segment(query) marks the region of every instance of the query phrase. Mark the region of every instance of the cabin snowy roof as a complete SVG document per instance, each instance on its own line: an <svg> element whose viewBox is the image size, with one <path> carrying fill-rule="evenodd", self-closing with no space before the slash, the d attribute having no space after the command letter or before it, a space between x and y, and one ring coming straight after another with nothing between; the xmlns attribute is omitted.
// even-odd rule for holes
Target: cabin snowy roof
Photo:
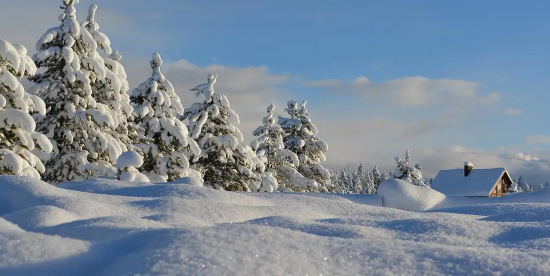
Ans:
<svg viewBox="0 0 550 276"><path fill-rule="evenodd" d="M430 185L432 189L436 190L444 194L454 196L489 196L491 192L504 174L506 174L508 178L509 176L505 168L492 168L490 169L472 169L468 176L464 176L464 169L441 170L437 175Z"/></svg>

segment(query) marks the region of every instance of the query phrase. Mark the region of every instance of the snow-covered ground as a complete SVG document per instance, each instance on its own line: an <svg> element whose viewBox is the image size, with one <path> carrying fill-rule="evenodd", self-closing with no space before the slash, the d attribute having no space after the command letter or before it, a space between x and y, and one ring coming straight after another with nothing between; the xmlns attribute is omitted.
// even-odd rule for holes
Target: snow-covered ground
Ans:
<svg viewBox="0 0 550 276"><path fill-rule="evenodd" d="M415 189L424 189L392 180L383 184L380 195L357 195L225 192L183 184L143 184L100 179L77 183L64 183L61 188L25 177L0 176L0 275L550 275L550 203L505 203L501 202L550 202L550 192L544 190L530 195L514 195L499 199L470 199L448 198L438 194L434 200L425 200ZM382 198L385 205L404 209L419 208L429 211L418 212L382 207ZM394 199L404 204L399 207Z"/></svg>

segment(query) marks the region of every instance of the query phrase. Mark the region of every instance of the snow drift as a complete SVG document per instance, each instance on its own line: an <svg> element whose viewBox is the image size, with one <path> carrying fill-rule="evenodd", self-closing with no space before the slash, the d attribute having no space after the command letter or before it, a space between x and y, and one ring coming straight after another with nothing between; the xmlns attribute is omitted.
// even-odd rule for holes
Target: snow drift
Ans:
<svg viewBox="0 0 550 276"><path fill-rule="evenodd" d="M403 197L417 193L397 180L383 184L381 195L355 195L276 193L241 193L220 191L181 183L150 184L98 179L77 183L64 183L59 188L31 178L0 176L0 275L322 275L490 275L494 274L517 275L549 275L550 229L549 204L504 204L500 203L449 208L430 212L412 212L380 207L381 196L386 204L397 204L392 195ZM542 200L545 192L531 195L506 197L500 200ZM429 201L415 206L421 209L430 209L450 200L445 197L442 202ZM400 198L413 203L423 200L418 192L415 197Z"/></svg>
<svg viewBox="0 0 550 276"><path fill-rule="evenodd" d="M550 203L550 189L546 188L536 192L528 193L509 194L503 197L493 197L491 198L477 197L470 198L457 196L447 196L437 191L425 186L417 186L405 181L397 179L388 179L381 184L378 191L383 206L404 210L413 211L421 211L471 205L486 204L511 203Z"/></svg>

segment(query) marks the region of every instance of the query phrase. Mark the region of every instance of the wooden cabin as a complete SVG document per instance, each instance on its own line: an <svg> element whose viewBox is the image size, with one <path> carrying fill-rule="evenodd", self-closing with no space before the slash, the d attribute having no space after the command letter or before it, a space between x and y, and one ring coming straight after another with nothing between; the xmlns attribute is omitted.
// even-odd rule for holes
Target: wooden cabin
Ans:
<svg viewBox="0 0 550 276"><path fill-rule="evenodd" d="M464 165L464 169L441 170L434 179L431 184L431 188L449 196L482 197L493 197L506 195L512 185L513 181L509 174L505 168L474 169L472 163L466 162Z"/></svg>

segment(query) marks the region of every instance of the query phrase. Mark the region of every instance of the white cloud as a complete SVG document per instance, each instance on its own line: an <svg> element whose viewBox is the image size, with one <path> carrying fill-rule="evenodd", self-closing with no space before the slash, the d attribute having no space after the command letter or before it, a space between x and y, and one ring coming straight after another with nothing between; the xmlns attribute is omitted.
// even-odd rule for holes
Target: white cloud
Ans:
<svg viewBox="0 0 550 276"><path fill-rule="evenodd" d="M386 66L388 64L385 62L377 62L373 64L372 63L371 68L377 70L375 69L379 69Z"/></svg>
<svg viewBox="0 0 550 276"><path fill-rule="evenodd" d="M522 113L522 111L518 109L512 108L509 108L505 109L505 114L508 115L512 116L521 115Z"/></svg>
<svg viewBox="0 0 550 276"><path fill-rule="evenodd" d="M360 76L350 83L346 83L337 79L329 79L309 81L304 82L301 84L308 86L325 88L331 91L350 91L366 99L380 101L390 105L407 106L419 106L431 104L443 104L451 101L456 102L473 104L492 104L497 103L500 99L500 92L493 92L485 96L478 92L479 83L475 82L455 79L432 79L421 76L400 78L392 79L381 82L374 82L364 76Z"/></svg>
<svg viewBox="0 0 550 276"><path fill-rule="evenodd" d="M306 81L302 82L302 85L313 87L328 88L337 89L338 87L342 87L343 84L341 80L335 79L324 79L320 80Z"/></svg>

